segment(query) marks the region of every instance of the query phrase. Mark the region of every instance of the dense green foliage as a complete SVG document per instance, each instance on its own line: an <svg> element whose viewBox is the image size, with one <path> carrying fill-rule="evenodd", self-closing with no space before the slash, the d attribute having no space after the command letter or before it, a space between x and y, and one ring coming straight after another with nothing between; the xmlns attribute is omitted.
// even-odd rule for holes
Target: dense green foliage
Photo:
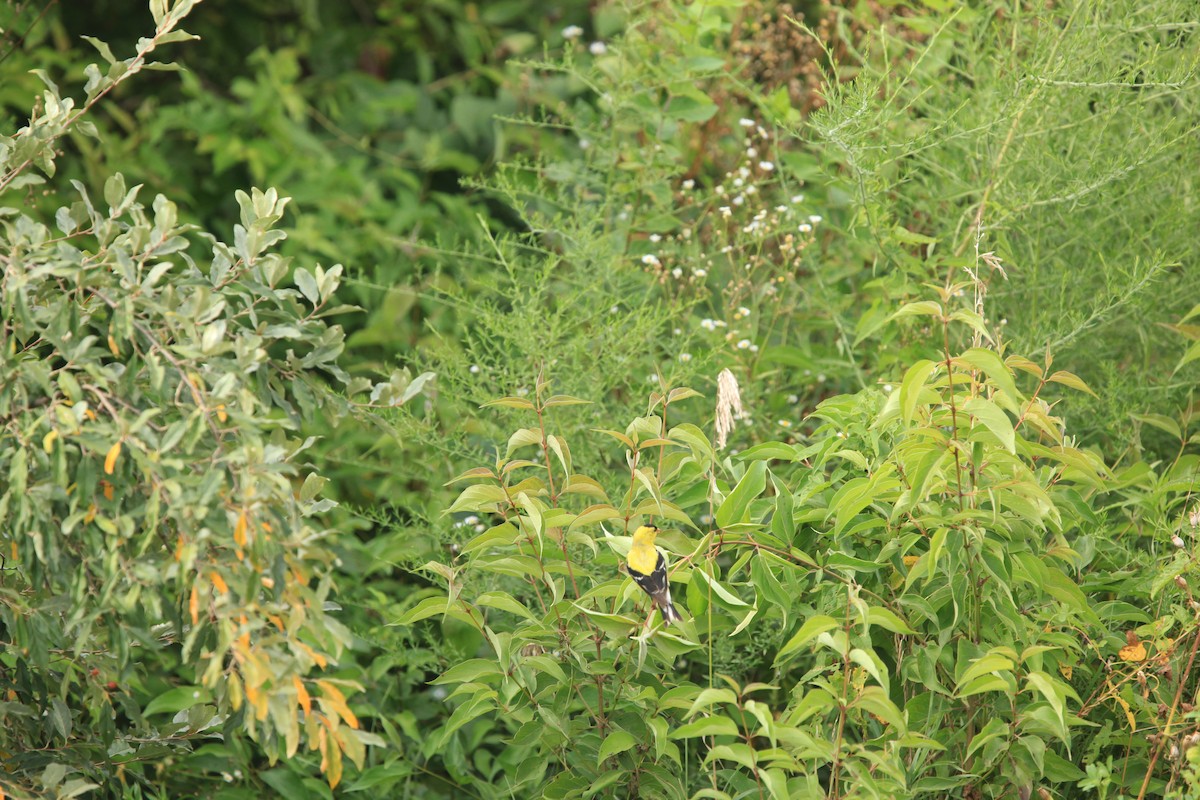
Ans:
<svg viewBox="0 0 1200 800"><path fill-rule="evenodd" d="M616 6L567 3L550 19L540 3L153 0L148 11L111 0L78 7L16 1L0 13L0 643L0 788L11 796L432 797L1188 797L1200 790L1200 605L1193 596L1200 520L1195 414L1200 54L1190 2L782 3L756 0ZM634 526L656 522L683 622L665 627L620 567Z"/></svg>

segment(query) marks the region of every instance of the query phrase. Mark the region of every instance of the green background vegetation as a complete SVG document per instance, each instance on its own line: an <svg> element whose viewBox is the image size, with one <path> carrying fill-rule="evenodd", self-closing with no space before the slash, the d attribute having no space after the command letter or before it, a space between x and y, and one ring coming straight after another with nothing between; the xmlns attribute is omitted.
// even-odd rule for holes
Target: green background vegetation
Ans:
<svg viewBox="0 0 1200 800"><path fill-rule="evenodd" d="M1200 626L1195 406L1200 306L1200 36L1191 2L571 2L319 2L308 0L53 3L9 0L0 12L0 786L11 797L354 797L1190 797L1200 790ZM620 568L633 526L658 523L683 623L664 629Z"/></svg>

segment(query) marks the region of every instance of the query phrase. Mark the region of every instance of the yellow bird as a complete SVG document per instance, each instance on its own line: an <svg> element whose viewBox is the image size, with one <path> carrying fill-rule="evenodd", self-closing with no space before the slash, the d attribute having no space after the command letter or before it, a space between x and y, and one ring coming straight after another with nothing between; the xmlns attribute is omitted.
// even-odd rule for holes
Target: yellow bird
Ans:
<svg viewBox="0 0 1200 800"><path fill-rule="evenodd" d="M642 525L633 534L633 542L627 557L627 566L629 574L637 585L648 594L659 609L665 622L669 623L683 620L681 616L672 603L669 586L666 561L663 555L653 544L660 529L651 525Z"/></svg>

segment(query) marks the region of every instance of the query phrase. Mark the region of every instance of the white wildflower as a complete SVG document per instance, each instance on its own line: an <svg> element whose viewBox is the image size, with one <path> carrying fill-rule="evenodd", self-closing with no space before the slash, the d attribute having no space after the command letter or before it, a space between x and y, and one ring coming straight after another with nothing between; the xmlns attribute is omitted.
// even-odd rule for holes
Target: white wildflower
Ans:
<svg viewBox="0 0 1200 800"><path fill-rule="evenodd" d="M684 352L679 354L678 358L679 358L680 362L686 363L692 360L692 354Z"/></svg>
<svg viewBox="0 0 1200 800"><path fill-rule="evenodd" d="M751 128L756 126L756 124L753 120L746 118L742 118L738 121L740 126L746 128Z"/></svg>
<svg viewBox="0 0 1200 800"><path fill-rule="evenodd" d="M741 339L736 345L738 349L749 349L753 343L749 339Z"/></svg>
<svg viewBox="0 0 1200 800"><path fill-rule="evenodd" d="M759 168L764 171L769 172L773 171L776 168L773 162L764 160L759 163Z"/></svg>
<svg viewBox="0 0 1200 800"><path fill-rule="evenodd" d="M805 198L804 194L799 194L792 196L791 201L792 204L798 204L803 202Z"/></svg>
<svg viewBox="0 0 1200 800"><path fill-rule="evenodd" d="M642 263L646 265L653 266L661 266L661 262L655 255L651 254L647 254L642 256Z"/></svg>
<svg viewBox="0 0 1200 800"><path fill-rule="evenodd" d="M562 30L562 35L564 39L573 40L581 36L584 32L582 28L576 25L570 25Z"/></svg>
<svg viewBox="0 0 1200 800"><path fill-rule="evenodd" d="M589 46L589 50L593 55L598 56L605 54L608 51L605 43L601 41L594 41Z"/></svg>
<svg viewBox="0 0 1200 800"><path fill-rule="evenodd" d="M480 366L476 364L472 364L469 368L469 372L472 374L479 374L481 370Z"/></svg>
<svg viewBox="0 0 1200 800"><path fill-rule="evenodd" d="M695 184L695 180L690 178L682 181L682 188L686 190L690 190L694 188Z"/></svg>

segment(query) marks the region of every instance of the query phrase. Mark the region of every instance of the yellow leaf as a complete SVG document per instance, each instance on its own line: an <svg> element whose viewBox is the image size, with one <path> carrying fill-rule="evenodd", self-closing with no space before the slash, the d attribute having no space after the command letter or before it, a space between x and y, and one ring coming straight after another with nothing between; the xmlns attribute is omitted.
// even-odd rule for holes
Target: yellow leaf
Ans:
<svg viewBox="0 0 1200 800"><path fill-rule="evenodd" d="M193 583L189 601L189 611L193 626L198 623L199 591L197 586Z"/></svg>
<svg viewBox="0 0 1200 800"><path fill-rule="evenodd" d="M240 709L243 700L242 683L236 673L231 673L228 678L228 696L232 707L235 711Z"/></svg>
<svg viewBox="0 0 1200 800"><path fill-rule="evenodd" d="M1140 662L1146 659L1147 652L1144 643L1139 641L1128 645L1120 649L1118 654L1120 659L1127 662Z"/></svg>
<svg viewBox="0 0 1200 800"><path fill-rule="evenodd" d="M1073 665L1067 664L1059 664L1059 671L1068 681L1072 679L1073 671Z"/></svg>
<svg viewBox="0 0 1200 800"><path fill-rule="evenodd" d="M357 718L347 706L344 694L334 685L328 681L318 679L317 684L321 688L323 698L351 728L357 729L359 725Z"/></svg>
<svg viewBox="0 0 1200 800"><path fill-rule="evenodd" d="M101 480L101 485L103 494L106 500L111 501L114 495L114 489L113 484L105 480Z"/></svg>
<svg viewBox="0 0 1200 800"><path fill-rule="evenodd" d="M226 423L228 416L225 410L225 404L220 404L215 408L218 419L221 423Z"/></svg>
<svg viewBox="0 0 1200 800"><path fill-rule="evenodd" d="M107 338L107 342L110 350L114 356L120 356L120 350L113 336L110 333Z"/></svg>
<svg viewBox="0 0 1200 800"><path fill-rule="evenodd" d="M1132 732L1137 729L1136 720L1128 702L1118 694L1113 696L1122 707L1126 716L1127 721Z"/></svg>
<svg viewBox="0 0 1200 800"><path fill-rule="evenodd" d="M117 460L121 452L122 444L119 439L108 451L104 464L104 472L109 475L113 474Z"/></svg>
<svg viewBox="0 0 1200 800"><path fill-rule="evenodd" d="M228 593L228 587L222 576L215 570L210 572L210 578L215 588L222 594Z"/></svg>
<svg viewBox="0 0 1200 800"><path fill-rule="evenodd" d="M306 718L311 712L311 698L300 677L293 674L293 684L296 690L298 702L305 712Z"/></svg>
<svg viewBox="0 0 1200 800"><path fill-rule="evenodd" d="M340 781L343 771L341 752L335 741L328 749L328 767L327 776L330 788L335 788Z"/></svg>
<svg viewBox="0 0 1200 800"><path fill-rule="evenodd" d="M60 434L56 429L52 429L49 433L47 433L43 439L42 446L44 451L49 454L52 451L54 442Z"/></svg>
<svg viewBox="0 0 1200 800"><path fill-rule="evenodd" d="M907 555L903 557L903 562L907 568L912 568L916 564L920 557L916 555Z"/></svg>
<svg viewBox="0 0 1200 800"><path fill-rule="evenodd" d="M85 524L90 524L95 518L97 513L97 509L94 503L90 504L89 508L85 515L84 520Z"/></svg>

